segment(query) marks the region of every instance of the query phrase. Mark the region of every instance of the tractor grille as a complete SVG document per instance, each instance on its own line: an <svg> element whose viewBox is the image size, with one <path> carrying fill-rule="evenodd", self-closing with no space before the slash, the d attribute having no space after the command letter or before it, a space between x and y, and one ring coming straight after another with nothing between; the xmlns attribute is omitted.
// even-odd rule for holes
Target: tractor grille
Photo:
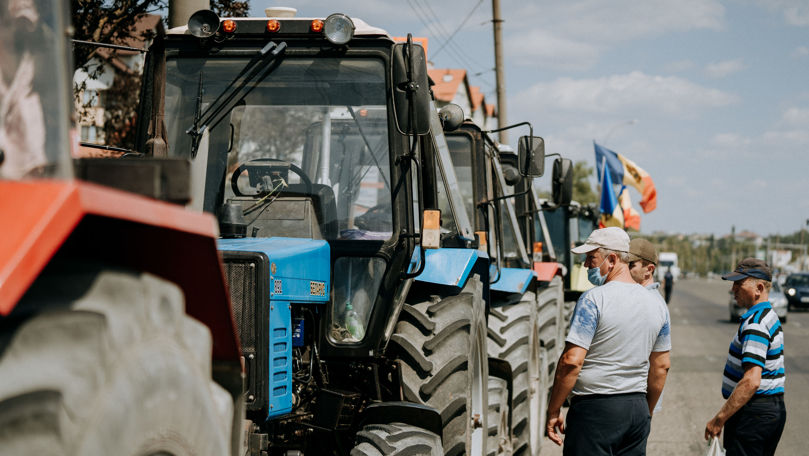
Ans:
<svg viewBox="0 0 809 456"><path fill-rule="evenodd" d="M246 403L248 410L267 410L269 401L267 365L268 357L269 317L268 319L269 291L268 282L269 276L268 259L264 254L225 251L223 254L225 270L229 288L235 325L238 332L243 353L247 384Z"/></svg>
<svg viewBox="0 0 809 456"><path fill-rule="evenodd" d="M255 311L257 303L256 298L256 264L252 262L239 263L231 262L225 264L225 269L228 280L234 317L239 332L242 348L255 350L256 340L256 328Z"/></svg>

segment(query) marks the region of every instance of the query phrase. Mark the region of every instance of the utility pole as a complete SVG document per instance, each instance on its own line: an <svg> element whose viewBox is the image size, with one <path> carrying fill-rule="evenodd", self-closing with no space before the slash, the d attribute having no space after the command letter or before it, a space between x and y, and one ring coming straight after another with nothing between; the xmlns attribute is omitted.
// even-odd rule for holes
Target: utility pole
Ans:
<svg viewBox="0 0 809 456"><path fill-rule="evenodd" d="M735 230L735 225L732 225L731 234L731 241L732 251L731 264L729 270L730 271L731 271L735 270L736 264L736 253Z"/></svg>
<svg viewBox="0 0 809 456"><path fill-rule="evenodd" d="M210 9L210 0L169 0L169 5L168 20L170 28L186 25L191 15L197 11L204 9Z"/></svg>
<svg viewBox="0 0 809 456"><path fill-rule="evenodd" d="M500 0L492 0L493 14L494 43L495 61L496 86L497 106L498 128L502 128L507 126L506 109L505 82L503 65L502 34L501 25L503 21L500 15ZM500 142L504 144L508 142L506 130L498 132Z"/></svg>

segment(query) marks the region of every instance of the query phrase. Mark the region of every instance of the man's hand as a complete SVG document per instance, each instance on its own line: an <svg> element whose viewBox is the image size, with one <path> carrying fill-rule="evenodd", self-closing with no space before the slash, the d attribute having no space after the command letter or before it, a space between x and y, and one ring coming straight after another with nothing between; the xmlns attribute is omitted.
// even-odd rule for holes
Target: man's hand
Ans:
<svg viewBox="0 0 809 456"><path fill-rule="evenodd" d="M552 441L561 447L563 441L557 430L563 435L565 432L564 419L560 416L560 412L558 409L554 412L548 411L546 422L546 432L551 441Z"/></svg>
<svg viewBox="0 0 809 456"><path fill-rule="evenodd" d="M705 439L708 440L715 436L718 437L721 435L722 429L725 423L726 422L717 415L706 424L705 433Z"/></svg>
<svg viewBox="0 0 809 456"><path fill-rule="evenodd" d="M729 418L733 416L736 412L752 398L760 385L762 369L759 365L744 364L745 371L743 377L738 383L729 397L715 416L706 424L705 435L706 441L712 437L720 435L723 427Z"/></svg>

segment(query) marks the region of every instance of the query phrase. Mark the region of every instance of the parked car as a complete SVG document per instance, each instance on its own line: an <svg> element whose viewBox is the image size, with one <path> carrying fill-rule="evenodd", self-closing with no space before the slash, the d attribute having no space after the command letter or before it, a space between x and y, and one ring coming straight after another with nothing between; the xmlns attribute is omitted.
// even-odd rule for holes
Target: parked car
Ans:
<svg viewBox="0 0 809 456"><path fill-rule="evenodd" d="M769 300L772 306L780 320L783 323L787 322L787 317L788 309L787 298L782 288L777 282L773 282L769 295ZM730 321L734 322L739 320L739 319L747 310L737 304L734 296L731 290L730 294L729 309ZM806 296L809 296L809 290L808 288ZM807 280L809 280L809 275L807 275Z"/></svg>
<svg viewBox="0 0 809 456"><path fill-rule="evenodd" d="M783 286L790 310L797 308L809 308L809 273L795 273L788 276Z"/></svg>

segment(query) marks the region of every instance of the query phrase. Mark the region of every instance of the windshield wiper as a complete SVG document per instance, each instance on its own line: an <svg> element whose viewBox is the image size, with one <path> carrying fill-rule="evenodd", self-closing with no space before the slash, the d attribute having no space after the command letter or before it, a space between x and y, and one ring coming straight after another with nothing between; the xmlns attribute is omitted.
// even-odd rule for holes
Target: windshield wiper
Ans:
<svg viewBox="0 0 809 456"><path fill-rule="evenodd" d="M198 105L193 124L186 132L193 137L192 157L196 155L199 139L205 129L212 129L232 110L234 106L244 99L256 85L265 79L277 66L271 66L272 63L277 61L278 56L288 47L284 41L279 44L268 42L260 51L259 55L251 60L230 83L203 112L199 112L202 100L202 77L200 77L200 88L197 101Z"/></svg>

